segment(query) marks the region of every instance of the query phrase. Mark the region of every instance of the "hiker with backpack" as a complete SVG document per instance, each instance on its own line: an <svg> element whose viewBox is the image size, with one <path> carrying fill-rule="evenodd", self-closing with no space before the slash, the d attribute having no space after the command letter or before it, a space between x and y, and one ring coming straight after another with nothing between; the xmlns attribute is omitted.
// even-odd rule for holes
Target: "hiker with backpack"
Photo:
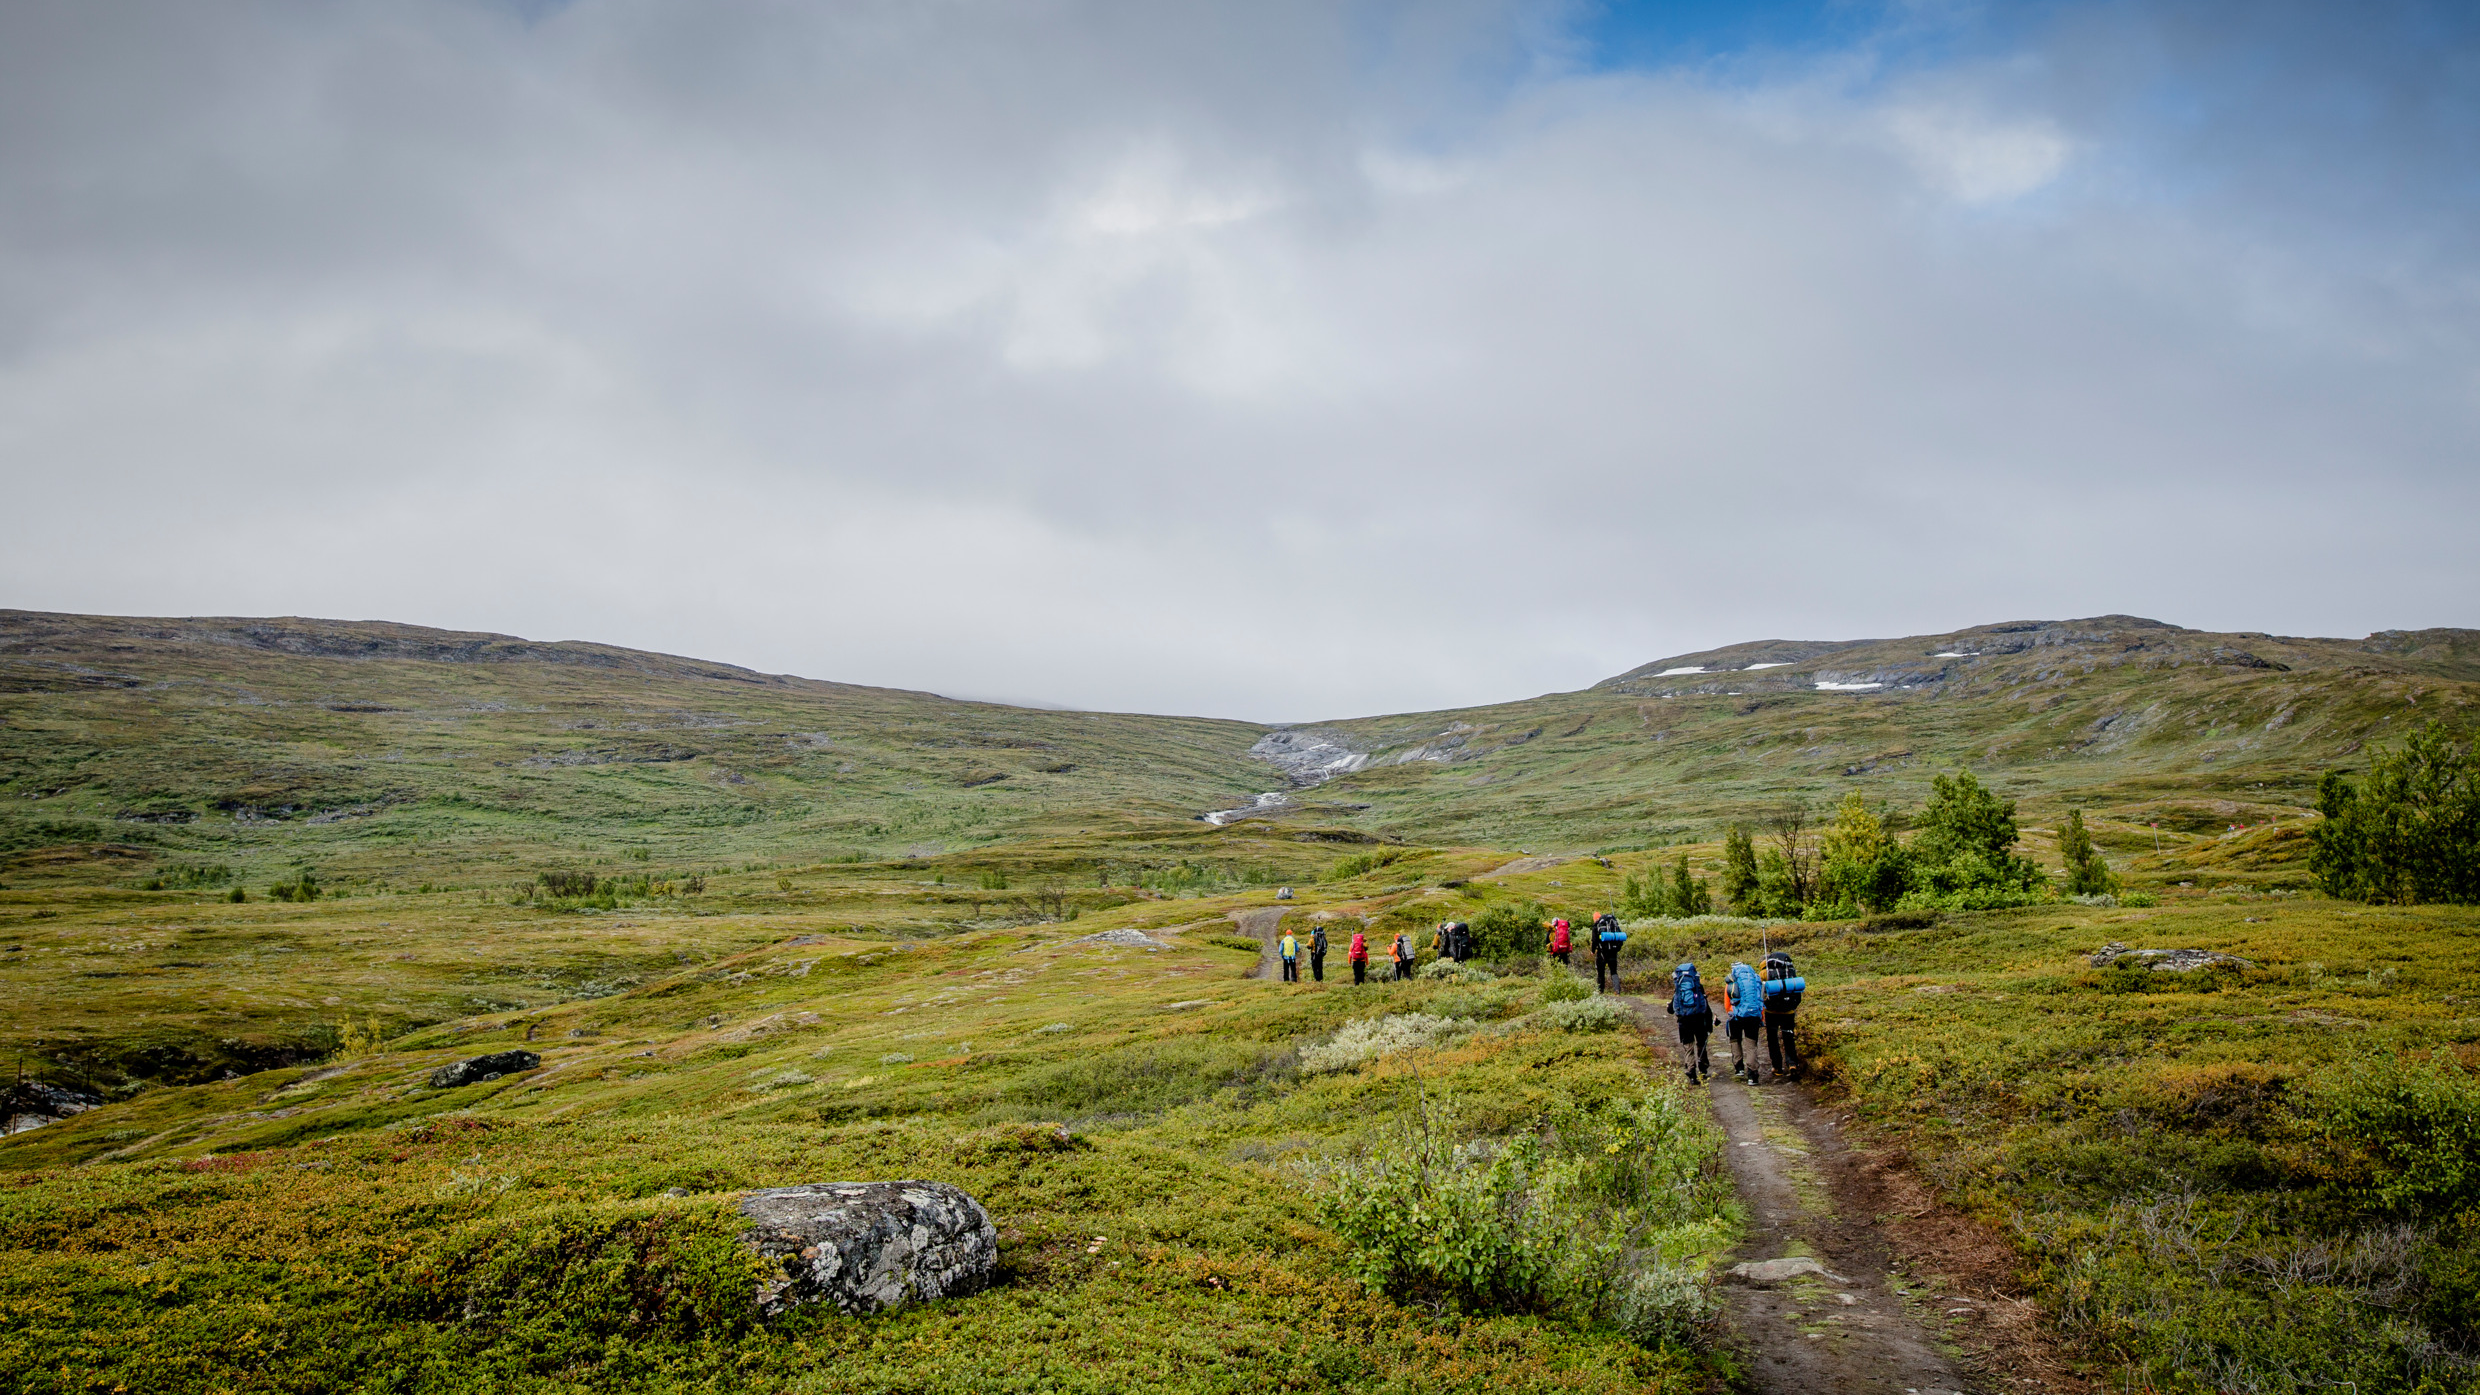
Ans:
<svg viewBox="0 0 2480 1395"><path fill-rule="evenodd" d="M1468 961L1472 952L1472 936L1469 924L1460 920L1449 924L1449 941L1452 958L1459 964Z"/></svg>
<svg viewBox="0 0 2480 1395"><path fill-rule="evenodd" d="M1309 955L1313 980L1323 983L1323 962L1328 950L1328 933L1324 923L1314 925L1309 946Z"/></svg>
<svg viewBox="0 0 2480 1395"><path fill-rule="evenodd" d="M1416 955L1409 932L1400 932L1395 939L1393 949L1394 975L1395 981L1407 981L1413 978L1413 968Z"/></svg>
<svg viewBox="0 0 2480 1395"><path fill-rule="evenodd" d="M1564 967L1570 967L1571 937L1570 923L1564 917L1553 920L1550 928L1548 954Z"/></svg>
<svg viewBox="0 0 2480 1395"><path fill-rule="evenodd" d="M1291 931L1284 931L1277 944L1282 968L1282 981L1296 984L1299 980L1298 958L1300 947L1297 937Z"/></svg>
<svg viewBox="0 0 2480 1395"><path fill-rule="evenodd" d="M1368 964L1368 947L1365 931L1356 929L1351 938L1347 951L1353 974L1353 982L1357 985L1365 984Z"/></svg>
<svg viewBox="0 0 2480 1395"><path fill-rule="evenodd" d="M1776 1079L1788 1074L1796 1077L1803 1072L1796 1041L1796 1015L1805 987L1787 952L1775 951L1765 956L1761 988L1764 995L1764 1022L1768 1056Z"/></svg>
<svg viewBox="0 0 2480 1395"><path fill-rule="evenodd" d="M1619 957L1628 937L1614 913L1604 911L1594 921L1597 990L1618 993L1626 991L1620 981Z"/></svg>
<svg viewBox="0 0 2480 1395"><path fill-rule="evenodd" d="M1693 1056L1687 1068L1688 1081L1693 1084L1711 1076L1707 1045L1713 1025L1713 1013L1695 963L1687 960L1676 967L1673 974L1673 993L1665 1010L1675 1017L1682 1047L1694 1046Z"/></svg>
<svg viewBox="0 0 2480 1395"><path fill-rule="evenodd" d="M1764 1012L1764 993L1758 972L1744 962L1734 962L1730 967L1725 996L1725 1029L1734 1053L1734 1077L1750 1084L1762 1084L1762 1061L1754 1054L1761 1035Z"/></svg>
<svg viewBox="0 0 2480 1395"><path fill-rule="evenodd" d="M1452 922L1439 922L1433 938L1433 951L1437 961L1446 962L1453 958Z"/></svg>

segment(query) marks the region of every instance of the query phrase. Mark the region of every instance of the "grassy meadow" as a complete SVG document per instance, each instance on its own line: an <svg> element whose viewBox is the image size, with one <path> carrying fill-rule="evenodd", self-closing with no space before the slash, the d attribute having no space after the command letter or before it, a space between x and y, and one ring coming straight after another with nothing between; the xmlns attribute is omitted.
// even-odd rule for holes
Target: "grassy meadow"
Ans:
<svg viewBox="0 0 2480 1395"><path fill-rule="evenodd" d="M1288 985L1242 977L1260 957L1224 913L1273 903L1254 893L1142 898L1061 923L907 939L793 911L765 917L520 912L583 937L618 937L653 962L704 933L700 957L607 997L558 996L445 1022L310 1065L140 1092L109 1107L0 1142L11 1184L0 1195L0 1362L35 1390L458 1389L1112 1390L1116 1389L1623 1390L1703 1388L1710 1358L1543 1316L1460 1316L1391 1302L1355 1282L1344 1248L1316 1221L1317 1163L1345 1158L1385 1130L1432 1112L1481 1138L1527 1132L1561 1109L1658 1091L1651 1052L1633 1033L1526 1025L1550 981ZM751 1326L730 1193L753 1186L892 1175L952 1180L985 1201L1001 1228L1006 1280L986 1294L874 1321L809 1315L769 1330ZM1447 1014L1499 1029L1342 1071L1304 1072L1299 1050L1355 1016ZM543 1054L540 1071L450 1091L425 1086L436 1064L521 1043ZM467 943L468 910L390 907L399 943ZM1165 949L1084 940L1098 929L1143 926ZM298 997L362 976L358 965L290 986ZM306 909L347 935L349 902ZM1716 1211L1705 1249L1728 1243L1728 1211Z"/></svg>
<svg viewBox="0 0 2480 1395"><path fill-rule="evenodd" d="M0 637L0 1050L34 1076L99 1092L103 1107L0 1140L0 1365L24 1390L1710 1390L1741 1378L1738 1357L1693 1320L1652 1324L1576 1296L1593 1265L1645 1263L1688 1283L1735 1243L1715 1134L1660 1044L1595 1013L1533 959L1458 978L1352 987L1342 942L1435 925L1612 909L1629 877L1717 874L1726 824L1858 788L1900 828L1932 772L1965 763L2021 807L2025 851L2051 869L2072 807L2137 901L1765 926L1721 918L1635 923L1631 985L1690 954L1714 969L1770 943L1799 955L1821 1091L2016 1248L2053 1331L2097 1379L2175 1391L2480 1390L2480 1021L2468 983L2480 912L2342 904L2314 894L2305 863L2314 777L2417 719L2462 720L2474 691L2464 647L2418 637L2358 647L2242 636L1939 638L1720 675L1648 673L1492 709L1334 723L1372 762L1265 816L1214 827L1195 816L1282 785L1250 723L1010 709L615 650L330 622L94 621L13 613ZM753 1324L731 1196L749 1186L908 1175L956 1182L988 1204L1001 1231L1002 1281L987 1293L889 1317ZM1451 1158L1457 1144L1564 1179L1558 1276L1485 1305L1436 1280L1368 1282L1408 1254L1377 1197L1388 1158ZM1336 935L1325 985L1252 978L1275 910ZM2108 943L2221 951L2247 962L2179 975L2090 962ZM517 1045L542 1054L540 1070L453 1090L426 1085L437 1065Z"/></svg>

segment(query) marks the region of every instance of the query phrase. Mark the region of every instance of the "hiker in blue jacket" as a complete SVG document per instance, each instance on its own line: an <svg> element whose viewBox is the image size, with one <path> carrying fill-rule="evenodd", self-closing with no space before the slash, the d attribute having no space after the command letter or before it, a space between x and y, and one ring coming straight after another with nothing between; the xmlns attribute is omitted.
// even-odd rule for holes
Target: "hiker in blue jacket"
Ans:
<svg viewBox="0 0 2480 1395"><path fill-rule="evenodd" d="M1725 999L1726 1033L1734 1053L1734 1077L1752 1084L1762 1084L1762 1063L1756 1054L1756 1044L1761 1037L1764 1012L1763 988L1757 972L1744 962L1734 962L1730 967Z"/></svg>
<svg viewBox="0 0 2480 1395"><path fill-rule="evenodd" d="M1604 912L1594 921L1597 990L1618 993L1625 991L1620 981L1619 957L1628 937L1614 913Z"/></svg>
<svg viewBox="0 0 2480 1395"><path fill-rule="evenodd" d="M1678 964L1673 973L1673 993L1665 1010L1676 1018L1680 1043L1695 1048L1686 1072L1690 1084L1698 1083L1711 1075L1707 1046L1713 1023L1713 1014L1696 963L1689 961Z"/></svg>

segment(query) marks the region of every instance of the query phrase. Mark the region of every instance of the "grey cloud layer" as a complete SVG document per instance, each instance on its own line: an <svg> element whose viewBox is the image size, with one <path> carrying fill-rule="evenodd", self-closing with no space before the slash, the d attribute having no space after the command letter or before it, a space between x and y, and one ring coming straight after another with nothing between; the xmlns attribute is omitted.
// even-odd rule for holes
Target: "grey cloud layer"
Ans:
<svg viewBox="0 0 2480 1395"><path fill-rule="evenodd" d="M2011 616L2138 610L2189 624L2337 631L2474 620L2475 270L2454 43L2332 50L2310 23L2275 13L2216 48L2201 10L2098 9L1929 67L1866 49L1759 71L1596 75L1565 66L1552 13L1490 8L583 4L533 20L484 6L14 7L0 18L0 461L21 526L0 572L12 604L120 611L368 615L640 644L821 676L1077 703L1278 718L1440 705L1577 685L1665 652L1772 634L1894 633ZM2270 63L2322 94L2427 84L2437 99L2324 122L2220 71ZM2302 212L2326 167L2360 207Z"/></svg>

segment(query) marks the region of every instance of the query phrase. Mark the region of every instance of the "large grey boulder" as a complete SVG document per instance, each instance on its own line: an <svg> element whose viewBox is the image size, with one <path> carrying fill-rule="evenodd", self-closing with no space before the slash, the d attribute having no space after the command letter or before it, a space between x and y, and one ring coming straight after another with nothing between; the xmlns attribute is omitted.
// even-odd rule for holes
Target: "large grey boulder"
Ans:
<svg viewBox="0 0 2480 1395"><path fill-rule="evenodd" d="M473 1083L494 1080L506 1075L538 1068L542 1060L537 1053L523 1050L512 1050L477 1057L438 1068L428 1079L433 1088L451 1088Z"/></svg>
<svg viewBox="0 0 2480 1395"><path fill-rule="evenodd" d="M784 1259L785 1277L761 1285L758 1308L770 1319L807 1303L829 1303L843 1313L859 1315L975 1292L989 1285L997 1264L997 1231L980 1203L953 1185L923 1181L813 1184L751 1192L738 1205L753 1226L739 1238L759 1253Z"/></svg>

